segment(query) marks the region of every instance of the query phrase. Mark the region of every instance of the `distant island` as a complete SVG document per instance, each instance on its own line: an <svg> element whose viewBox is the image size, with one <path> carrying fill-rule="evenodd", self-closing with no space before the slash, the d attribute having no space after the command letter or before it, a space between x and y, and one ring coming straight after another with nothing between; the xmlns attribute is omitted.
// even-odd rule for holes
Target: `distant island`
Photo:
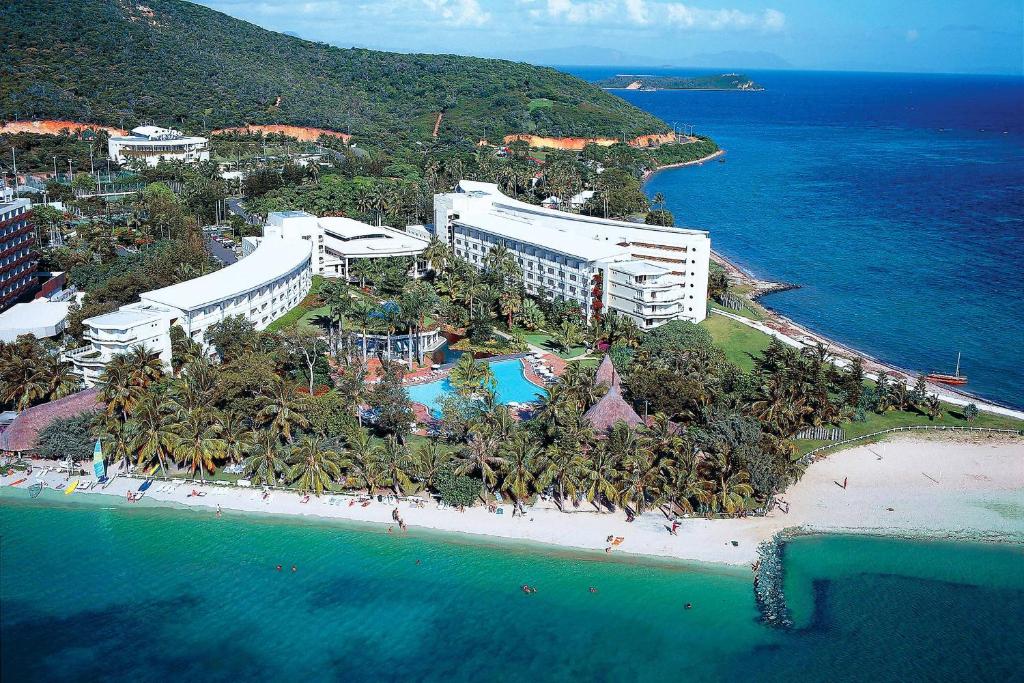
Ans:
<svg viewBox="0 0 1024 683"><path fill-rule="evenodd" d="M726 90L763 91L764 87L743 74L729 73L716 75L698 76L660 76L636 74L620 74L594 83L604 89L651 90Z"/></svg>

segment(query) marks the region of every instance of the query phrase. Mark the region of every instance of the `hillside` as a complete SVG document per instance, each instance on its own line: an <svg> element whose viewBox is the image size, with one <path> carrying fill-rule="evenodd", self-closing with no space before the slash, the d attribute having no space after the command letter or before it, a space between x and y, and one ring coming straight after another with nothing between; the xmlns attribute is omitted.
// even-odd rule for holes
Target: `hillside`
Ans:
<svg viewBox="0 0 1024 683"><path fill-rule="evenodd" d="M745 75L733 73L728 74L697 76L659 76L623 74L598 81L594 84L607 89L631 89L636 90L667 89L690 90L730 90L759 91L765 89Z"/></svg>
<svg viewBox="0 0 1024 683"><path fill-rule="evenodd" d="M525 133L553 136L634 136L668 131L667 124L586 82L553 69L512 62L447 55L407 55L359 49L342 49L272 32L212 10L179 0L146 0L145 5L125 0L12 0L0 6L0 26L5 27L0 72L0 118L55 118L129 127L145 121L196 131L247 124L285 124L321 127L346 132L366 140L429 140L439 112L445 112L438 136L443 141L499 139L508 134Z"/></svg>

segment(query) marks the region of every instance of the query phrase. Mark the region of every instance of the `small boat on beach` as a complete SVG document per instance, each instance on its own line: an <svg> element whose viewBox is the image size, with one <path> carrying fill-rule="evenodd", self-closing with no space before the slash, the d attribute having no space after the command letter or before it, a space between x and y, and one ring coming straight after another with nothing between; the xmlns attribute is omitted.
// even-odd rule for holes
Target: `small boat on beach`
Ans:
<svg viewBox="0 0 1024 683"><path fill-rule="evenodd" d="M940 373L930 373L925 376L926 380L956 386L961 386L968 383L968 379L965 375L960 375L959 370L961 356L958 351L955 373L952 375Z"/></svg>
<svg viewBox="0 0 1024 683"><path fill-rule="evenodd" d="M13 487L17 486L22 483L26 481L27 481L27 477L23 477L16 480L7 485Z"/></svg>
<svg viewBox="0 0 1024 683"><path fill-rule="evenodd" d="M64 495L69 495L73 493L77 488L79 484L79 480L76 479L69 484L64 490Z"/></svg>
<svg viewBox="0 0 1024 683"><path fill-rule="evenodd" d="M39 496L43 487L43 482L37 482L28 487L28 490L31 498L35 498Z"/></svg>

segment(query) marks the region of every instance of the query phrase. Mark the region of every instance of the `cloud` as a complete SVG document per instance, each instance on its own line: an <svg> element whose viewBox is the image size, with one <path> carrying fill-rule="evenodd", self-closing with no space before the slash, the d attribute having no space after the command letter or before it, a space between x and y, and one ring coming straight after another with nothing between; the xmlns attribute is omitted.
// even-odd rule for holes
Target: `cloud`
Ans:
<svg viewBox="0 0 1024 683"><path fill-rule="evenodd" d="M737 9L708 9L675 2L656 2L652 0L549 0L539 3L529 0L518 0L518 5L533 7L528 10L531 17L537 20L547 19L572 24L625 24L637 26L670 26L677 29L716 31L734 31L757 30L768 32L780 32L786 27L786 16L781 12L771 8L749 12Z"/></svg>
<svg viewBox="0 0 1024 683"><path fill-rule="evenodd" d="M492 15L482 9L478 0L422 0L424 5L433 12L445 23L452 26L482 26L490 21Z"/></svg>
<svg viewBox="0 0 1024 683"><path fill-rule="evenodd" d="M905 36L906 42L911 43L917 41L919 37L919 33L917 29L912 28L907 30Z"/></svg>
<svg viewBox="0 0 1024 683"><path fill-rule="evenodd" d="M774 9L766 9L761 12L746 12L736 9L705 9L677 3L669 3L664 6L668 23L681 28L698 30L721 31L763 30L769 32L781 31L785 26L785 14Z"/></svg>

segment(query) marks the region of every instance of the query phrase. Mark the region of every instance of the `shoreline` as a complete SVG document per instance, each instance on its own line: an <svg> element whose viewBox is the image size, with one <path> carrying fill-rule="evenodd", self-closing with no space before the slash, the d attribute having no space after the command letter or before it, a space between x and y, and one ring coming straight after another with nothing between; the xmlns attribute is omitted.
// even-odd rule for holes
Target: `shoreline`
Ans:
<svg viewBox="0 0 1024 683"><path fill-rule="evenodd" d="M748 298L760 307L764 315L764 320L753 320L726 310L711 308L712 313L723 315L754 329L764 332L795 348L802 348L820 343L828 347L832 355L839 360L836 365L844 366L858 356L863 363L866 375L874 380L883 371L898 380L902 379L912 385L922 373L909 370L875 357L816 331L807 324L799 323L780 313L760 299L771 294L800 288L799 284L761 279L720 252L712 249L711 260L724 268L732 281L751 288ZM1024 420L1024 410L951 386L927 381L928 390L944 401L959 406L965 406L973 402L980 410ZM660 167L644 177L644 183L656 173L665 169L701 164L726 150L720 150L714 154L699 160Z"/></svg>
<svg viewBox="0 0 1024 683"><path fill-rule="evenodd" d="M265 498L263 489L224 484L156 480L143 498L149 503L201 511L267 515L320 522L343 521L379 529L396 528L390 513L396 507L409 526L478 541L515 541L595 555L621 556L747 567L756 561L759 544L779 532L845 533L1024 544L1024 513L1024 482L1024 468L1011 466L1024 458L1024 441L1018 438L928 439L913 436L839 451L815 462L802 479L785 492L788 513L776 508L766 516L709 520L701 517L681 518L678 536L668 533L669 520L659 511L647 511L630 524L621 513L598 513L586 502L563 514L550 502L540 501L528 508L525 517L511 517L512 506L504 503L500 516L479 505L464 511L439 507L431 498L420 508L410 501L361 503L359 494L327 494L304 503L297 492L272 489ZM112 505L131 507L125 493L137 490L143 478L118 476L105 488L71 494L106 496ZM46 481L48 490L63 488L68 477L56 472L33 475L16 487L22 491L36 481ZM622 536L624 541L607 553L608 536ZM0 477L0 486L6 486L24 475L17 473ZM850 478L848 490L835 482ZM201 497L190 497L191 490L204 492Z"/></svg>
<svg viewBox="0 0 1024 683"><path fill-rule="evenodd" d="M645 182L661 171L669 169L687 167L697 165L702 165L706 162L727 154L725 149L719 149L711 154L701 158L689 161L663 165L657 167L646 171L641 180Z"/></svg>

